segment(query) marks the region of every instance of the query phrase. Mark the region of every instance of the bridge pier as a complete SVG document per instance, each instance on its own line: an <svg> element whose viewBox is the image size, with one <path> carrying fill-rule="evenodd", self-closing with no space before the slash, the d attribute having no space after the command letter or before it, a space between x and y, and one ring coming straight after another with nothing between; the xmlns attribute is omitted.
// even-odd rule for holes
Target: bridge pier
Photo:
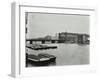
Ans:
<svg viewBox="0 0 100 80"><path fill-rule="evenodd" d="M51 43L55 43L54 39L53 41L52 39Z"/></svg>
<svg viewBox="0 0 100 80"><path fill-rule="evenodd" d="M30 44L32 44L32 42L34 41L30 40Z"/></svg>
<svg viewBox="0 0 100 80"><path fill-rule="evenodd" d="M42 44L46 43L44 42L46 41L42 41Z"/></svg>

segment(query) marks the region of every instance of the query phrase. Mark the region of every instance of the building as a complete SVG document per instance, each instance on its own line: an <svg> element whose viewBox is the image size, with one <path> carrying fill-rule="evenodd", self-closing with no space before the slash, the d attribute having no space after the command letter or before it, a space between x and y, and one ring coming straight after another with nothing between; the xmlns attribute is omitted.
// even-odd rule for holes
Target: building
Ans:
<svg viewBox="0 0 100 80"><path fill-rule="evenodd" d="M64 42L73 43L81 43L86 44L84 43L89 43L89 35L87 34L74 33L62 32L63 33L59 33L59 40L63 40Z"/></svg>

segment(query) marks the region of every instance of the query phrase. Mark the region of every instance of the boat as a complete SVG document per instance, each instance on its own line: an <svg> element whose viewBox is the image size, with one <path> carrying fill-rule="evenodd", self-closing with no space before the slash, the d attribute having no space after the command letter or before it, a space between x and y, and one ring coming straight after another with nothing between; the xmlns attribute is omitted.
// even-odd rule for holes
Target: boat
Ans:
<svg viewBox="0 0 100 80"><path fill-rule="evenodd" d="M53 55L45 53L41 53L37 55L41 57L46 57L50 59L50 61L55 61L56 57Z"/></svg>
<svg viewBox="0 0 100 80"><path fill-rule="evenodd" d="M37 44L32 44L34 45L26 45L26 47L34 50L41 50L52 49L56 49L58 47L56 46L50 46Z"/></svg>
<svg viewBox="0 0 100 80"><path fill-rule="evenodd" d="M27 62L32 62L30 63L36 65L40 66L49 64L54 61L55 61L56 57L52 55L44 53L41 53L37 55L29 54L27 54L27 59L26 57L27 61L26 59Z"/></svg>

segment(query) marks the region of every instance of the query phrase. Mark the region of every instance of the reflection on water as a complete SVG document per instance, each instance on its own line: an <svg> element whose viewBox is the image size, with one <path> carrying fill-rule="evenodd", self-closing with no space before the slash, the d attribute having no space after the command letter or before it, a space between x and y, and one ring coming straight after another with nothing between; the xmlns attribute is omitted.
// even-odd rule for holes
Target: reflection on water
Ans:
<svg viewBox="0 0 100 80"><path fill-rule="evenodd" d="M41 66L39 67L46 66L52 66L56 65L56 61L48 63L41 65L37 65L32 62L28 61L27 63L29 64L26 64L26 67L30 67L35 66L33 67L38 67Z"/></svg>
<svg viewBox="0 0 100 80"><path fill-rule="evenodd" d="M28 49L28 53L31 54L39 55L37 54L41 53L46 53L56 56L56 62L46 65L46 66L61 65L76 65L89 64L89 45L85 45L73 44L67 44L69 43L63 44L64 43L60 44L62 43L58 44L43 44L46 45L57 45L57 49L53 49L43 50L36 50ZM26 65L31 66L35 66L33 64L29 63Z"/></svg>

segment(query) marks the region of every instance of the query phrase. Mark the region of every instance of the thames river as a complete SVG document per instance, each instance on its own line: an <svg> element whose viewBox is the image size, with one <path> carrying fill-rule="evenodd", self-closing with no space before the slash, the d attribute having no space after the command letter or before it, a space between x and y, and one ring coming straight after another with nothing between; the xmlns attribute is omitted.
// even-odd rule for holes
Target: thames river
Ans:
<svg viewBox="0 0 100 80"><path fill-rule="evenodd" d="M31 54L39 55L37 54L42 53L47 53L55 56L56 58L56 62L53 64L48 65L50 66L54 66L54 65L58 66L65 65L80 65L89 64L89 45L84 45L86 44L81 45L77 44L63 43L58 43L60 44L54 43L56 44L42 44L45 45L56 45L57 47L57 49L53 49L43 50L36 50L28 49L28 53ZM30 67L34 65L28 64L29 68Z"/></svg>

